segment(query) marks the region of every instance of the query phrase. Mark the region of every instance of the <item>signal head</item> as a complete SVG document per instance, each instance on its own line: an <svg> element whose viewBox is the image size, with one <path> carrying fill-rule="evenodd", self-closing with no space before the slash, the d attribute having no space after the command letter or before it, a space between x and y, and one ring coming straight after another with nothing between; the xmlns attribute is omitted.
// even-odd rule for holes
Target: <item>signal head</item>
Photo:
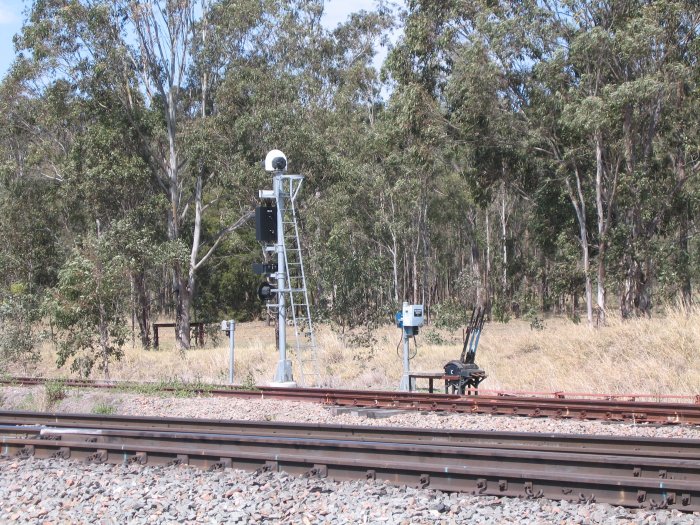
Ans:
<svg viewBox="0 0 700 525"><path fill-rule="evenodd" d="M287 159L285 155L282 151L276 149L269 151L265 159L265 170L269 172L281 172L286 171L287 165Z"/></svg>

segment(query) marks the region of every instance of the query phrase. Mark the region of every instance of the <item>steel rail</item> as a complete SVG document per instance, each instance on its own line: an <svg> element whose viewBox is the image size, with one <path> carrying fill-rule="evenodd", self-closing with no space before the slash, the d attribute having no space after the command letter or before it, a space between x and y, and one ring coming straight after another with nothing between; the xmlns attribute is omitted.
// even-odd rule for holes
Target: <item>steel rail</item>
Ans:
<svg viewBox="0 0 700 525"><path fill-rule="evenodd" d="M683 405L692 404L700 405L700 394L692 395L678 395L635 393L625 393L613 394L582 392L544 391L489 390L484 388L477 390L471 390L470 394L479 394L494 397L524 397L566 399L584 399L608 401L648 401L658 403L672 402ZM164 390L178 390L176 386L169 387L165 384L156 382L110 381L83 379L50 378L38 377L0 377L0 384L13 385L36 385L54 381L60 382L66 386L89 388L110 388L153 387ZM306 389L257 386L250 390L234 386L213 384L197 387L203 392L215 391L229 394L231 390L259 392L264 390L297 391L309 390L325 392L351 392L358 393L363 391L353 390L314 388ZM383 393L409 396L417 392L369 391L375 393ZM430 394L444 397L459 398L461 395L449 394ZM182 383L182 388L193 387L193 384Z"/></svg>
<svg viewBox="0 0 700 525"><path fill-rule="evenodd" d="M8 432L35 434L45 428L87 430L97 428L104 430L169 431L175 429L181 432L211 433L221 435L280 436L301 438L317 436L329 439L435 444L459 446L500 448L529 450L534 448L564 452L662 457L700 460L700 440L592 435L522 432L485 431L349 425L327 425L304 423L208 419L169 418L111 415L54 413L42 413L26 411L0 411L0 434Z"/></svg>
<svg viewBox="0 0 700 525"><path fill-rule="evenodd" d="M413 442L404 437L397 442L378 439L343 439L325 436L322 429L308 429L309 435L304 437L284 435L285 428L264 435L213 433L206 421L202 425L206 432L194 432L192 424L180 429L178 421L163 420L170 430L113 429L114 420L103 425L94 420L91 429L38 425L0 428L3 456L72 458L101 463L134 462L159 465L176 462L206 468L227 468L282 470L295 474L343 479L370 478L443 490L502 496L543 497L581 502L595 501L640 508L664 507L690 512L700 511L700 460L665 456L580 453L535 447L516 449L451 443L446 439L430 442ZM633 439L627 439L630 450L641 446ZM383 429L386 436L391 436L392 429Z"/></svg>
<svg viewBox="0 0 700 525"><path fill-rule="evenodd" d="M184 385L194 393L205 393L210 395L251 399L279 399L308 402L315 402L330 406L366 408L384 408L462 413L560 418L569 419L618 421L640 423L675 424L700 424L700 403L698 397L690 398L696 402L642 402L614 398L604 399L572 398L560 392L554 393L554 397L542 397L522 393L518 395L488 395L468 396L441 394L426 394L410 392L364 391L314 388L298 388L258 387L254 390L243 390L218 386L206 387L195 387ZM178 387L160 386L156 384L139 384L124 382L103 382L83 380L66 380L62 382L66 387L128 389L152 387L164 392L178 391ZM0 384L31 385L42 384L50 380L43 378L10 378L0 380Z"/></svg>

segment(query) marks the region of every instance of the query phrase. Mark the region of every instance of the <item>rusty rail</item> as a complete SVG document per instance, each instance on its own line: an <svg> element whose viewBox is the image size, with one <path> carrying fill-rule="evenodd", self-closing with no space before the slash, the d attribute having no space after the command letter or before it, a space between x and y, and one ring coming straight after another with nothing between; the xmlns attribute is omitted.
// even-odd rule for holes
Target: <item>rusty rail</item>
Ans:
<svg viewBox="0 0 700 525"><path fill-rule="evenodd" d="M203 468L218 469L230 467L252 470L283 470L292 474L347 479L368 478L444 490L499 496L564 499L574 502L601 502L638 508L668 508L691 512L700 511L700 440L618 438L507 433L467 432L317 425L238 422L109 416L19 413L3 412L0 416L2 451L6 457L61 457L101 463L133 462L158 465L180 463Z"/></svg>
<svg viewBox="0 0 700 525"><path fill-rule="evenodd" d="M304 438L315 435L328 439L417 443L530 450L534 448L579 453L666 457L670 458L700 460L700 441L695 439L635 438L635 447L630 449L630 438L606 435L585 435L549 433L435 429L349 425L319 424L238 420L202 419L86 414L49 413L24 411L0 411L0 429L6 429L10 432L34 432L46 427L79 431L93 429L98 426L101 430L169 431L175 428L182 432L205 432L213 434L257 436L278 435L288 437Z"/></svg>
<svg viewBox="0 0 700 525"><path fill-rule="evenodd" d="M599 420L663 424L700 424L700 398L696 396L687 396L683 398L687 402L675 401L656 402L637 400L659 396L632 394L623 396L584 394L571 394L556 392L550 394L519 392L492 392L480 391L480 395L426 394L411 392L342 390L336 389L258 387L254 390L243 390L221 386L190 388L193 393L199 392L211 395L255 399L279 399L320 403L331 406L365 407L448 412L590 420ZM130 389L151 386L165 392L178 390L178 387L159 386L154 383L103 382L84 380L64 380L63 384L68 387ZM43 378L18 378L0 379L0 384L13 385L33 385L42 384L50 380Z"/></svg>

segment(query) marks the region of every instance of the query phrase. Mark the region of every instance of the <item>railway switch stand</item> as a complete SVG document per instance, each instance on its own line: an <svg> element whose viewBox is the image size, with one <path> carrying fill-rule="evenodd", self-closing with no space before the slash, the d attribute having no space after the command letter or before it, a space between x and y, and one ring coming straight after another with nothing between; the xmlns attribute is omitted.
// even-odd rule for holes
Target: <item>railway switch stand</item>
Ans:
<svg viewBox="0 0 700 525"><path fill-rule="evenodd" d="M485 311L480 307L472 309L472 314L466 330L462 352L459 359L448 362L444 367L445 373L445 382L446 394L449 389L453 393L459 393L463 395L469 390L477 390L480 384L487 376L486 372L475 363L475 357L484 322Z"/></svg>

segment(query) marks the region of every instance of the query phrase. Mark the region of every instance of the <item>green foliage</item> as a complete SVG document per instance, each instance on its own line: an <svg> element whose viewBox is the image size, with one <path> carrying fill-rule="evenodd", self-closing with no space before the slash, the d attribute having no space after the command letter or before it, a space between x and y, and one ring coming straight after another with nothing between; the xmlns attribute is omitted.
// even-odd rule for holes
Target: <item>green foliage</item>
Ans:
<svg viewBox="0 0 700 525"><path fill-rule="evenodd" d="M386 279L389 274L389 269L373 248L367 235L351 221L338 216L323 245L316 245L312 254L311 265L317 269L316 278L311 283L328 292L320 309L321 315L341 328L341 330L360 328L363 335L357 341L363 346L371 345L373 340L372 331L378 324L386 319L390 306L386 305L387 284ZM343 208L335 208L338 212L347 205L343 203ZM348 197L339 194L338 198Z"/></svg>
<svg viewBox="0 0 700 525"><path fill-rule="evenodd" d="M104 243L102 239L87 237L82 248L77 248L59 273L59 281L47 304L59 332L57 364L60 368L70 361L70 369L82 377L89 377L95 365L108 377L110 361L121 359L127 334L123 303L125 296L125 277L124 258L111 252L111 246Z"/></svg>
<svg viewBox="0 0 700 525"><path fill-rule="evenodd" d="M153 395L163 397L168 397L187 398L201 396L205 397L210 396L213 386L198 378L193 381L185 381L175 378L161 380L156 382L127 384L122 385L123 391L147 395Z"/></svg>
<svg viewBox="0 0 700 525"><path fill-rule="evenodd" d="M254 241L254 234L251 230L239 234L235 234L224 244L213 258L211 264L199 271L199 281L200 291L197 295L194 305L198 320L214 322L229 315L240 321L252 320L259 315L261 306L255 294L261 278L251 272L252 264L260 259L259 250L253 248L259 243ZM212 325L211 333L218 337L218 327Z"/></svg>
<svg viewBox="0 0 700 525"><path fill-rule="evenodd" d="M575 324L580 324L581 320L581 316L576 312L568 314L568 318Z"/></svg>
<svg viewBox="0 0 700 525"><path fill-rule="evenodd" d="M544 320L539 317L535 316L531 318L530 323L530 328L531 330L542 331L545 329L545 325Z"/></svg>
<svg viewBox="0 0 700 525"><path fill-rule="evenodd" d="M59 402L67 397L67 391L63 381L59 380L49 380L44 384L45 394L45 409L48 410L54 407Z"/></svg>
<svg viewBox="0 0 700 525"><path fill-rule="evenodd" d="M116 413L116 409L114 406L107 403L102 402L98 403L92 407L91 413L95 414L104 415L111 415Z"/></svg>
<svg viewBox="0 0 700 525"><path fill-rule="evenodd" d="M33 363L41 333L37 328L42 300L58 331L59 362L84 376L120 357L124 320L135 315L146 348L152 314L172 318L184 313L209 323L232 314L239 320L258 318L263 310L254 295L258 280L249 267L263 257L250 229L237 223L271 181L257 165L268 149L280 146L290 158L290 169L307 177L297 203L314 314L347 335L349 343L373 347L375 326L387 321L403 300L432 303L436 327L454 331L466 321L465 304L493 304L494 319L507 321L516 302L532 323L546 310L571 311L589 289L601 285L624 315L644 315L658 300L690 299L700 271L698 158L700 146L697 4L676 0L652 2L561 2L410 1L403 18L394 20L384 3L327 31L320 23L323 1L297 1L185 2L118 3L77 1L34 2L16 42L22 54L0 86L0 341L3 359ZM159 34L177 36L167 46L184 66L182 79L170 78L169 57L156 57L159 42L139 40L139 35L154 35L154 20L161 24ZM403 31L387 57L381 79L373 66L374 52L389 28L401 23Z"/></svg>
<svg viewBox="0 0 700 525"><path fill-rule="evenodd" d="M373 355L375 350L375 345L377 344L377 340L371 327L365 326L346 334L346 344L351 347L360 348L366 348L370 350L370 355Z"/></svg>
<svg viewBox="0 0 700 525"><path fill-rule="evenodd" d="M255 378L253 374L249 371L241 385L241 389L243 390L247 390L251 391L257 389Z"/></svg>
<svg viewBox="0 0 700 525"><path fill-rule="evenodd" d="M508 323L510 320L510 315L508 307L504 303L500 301L496 301L493 305L491 311L491 315L494 321L502 323Z"/></svg>
<svg viewBox="0 0 700 525"><path fill-rule="evenodd" d="M24 283L13 283L4 295L0 304L0 361L5 366L10 365L14 366L19 365L26 369L38 361L40 357L38 345L42 339L42 334L38 325L41 318L41 312L37 296L30 293Z"/></svg>
<svg viewBox="0 0 700 525"><path fill-rule="evenodd" d="M429 344L441 346L449 344L449 341L442 336L437 330L433 329L429 329L424 332L425 341Z"/></svg>
<svg viewBox="0 0 700 525"><path fill-rule="evenodd" d="M448 330L452 333L464 327L467 323L467 312L462 303L454 299L448 299L438 304L433 306L432 313L434 317L434 323L437 328L443 328Z"/></svg>

